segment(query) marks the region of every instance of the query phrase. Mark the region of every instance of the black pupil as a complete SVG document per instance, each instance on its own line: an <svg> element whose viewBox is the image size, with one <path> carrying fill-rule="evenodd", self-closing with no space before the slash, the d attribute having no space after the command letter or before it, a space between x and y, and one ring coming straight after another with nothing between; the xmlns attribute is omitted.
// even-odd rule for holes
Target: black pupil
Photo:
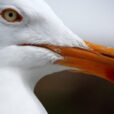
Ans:
<svg viewBox="0 0 114 114"><path fill-rule="evenodd" d="M13 17L13 13L11 11L9 14L9 17Z"/></svg>

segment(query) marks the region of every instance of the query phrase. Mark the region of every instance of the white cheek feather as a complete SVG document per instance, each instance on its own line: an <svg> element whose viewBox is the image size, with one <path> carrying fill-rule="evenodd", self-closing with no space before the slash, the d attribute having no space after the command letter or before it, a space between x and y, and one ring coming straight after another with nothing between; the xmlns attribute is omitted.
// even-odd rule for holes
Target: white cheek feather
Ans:
<svg viewBox="0 0 114 114"><path fill-rule="evenodd" d="M28 47L11 46L6 48L5 48L1 50L0 51L0 60L3 60L1 61L0 62L1 63L0 66L8 66L6 65L10 66L21 67L28 68L42 66L47 65L45 64L50 64L56 61L57 60L62 59L62 57L55 53L49 50L42 48L32 47L26 46Z"/></svg>

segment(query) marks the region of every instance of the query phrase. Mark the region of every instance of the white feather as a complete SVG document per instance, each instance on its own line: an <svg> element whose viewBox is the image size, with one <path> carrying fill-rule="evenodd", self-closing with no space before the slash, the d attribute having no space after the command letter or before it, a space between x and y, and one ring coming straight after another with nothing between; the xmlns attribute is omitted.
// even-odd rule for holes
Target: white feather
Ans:
<svg viewBox="0 0 114 114"><path fill-rule="evenodd" d="M61 46L77 47L84 48L88 48L86 44L77 36L68 29L63 23L54 13L48 5L42 0L0 0L0 13L6 8L12 8L18 12L19 14L23 16L23 18L22 22L9 23L0 16L0 114L24 114L22 113L29 114L46 114L46 111L37 99L33 93L34 85L35 87L36 82L44 76L52 73L57 72L68 69L70 68L66 68L54 65L52 64L57 60L61 59L63 58L59 55L46 49L35 47L21 47L17 46L17 44L24 43L47 44L51 44Z"/></svg>

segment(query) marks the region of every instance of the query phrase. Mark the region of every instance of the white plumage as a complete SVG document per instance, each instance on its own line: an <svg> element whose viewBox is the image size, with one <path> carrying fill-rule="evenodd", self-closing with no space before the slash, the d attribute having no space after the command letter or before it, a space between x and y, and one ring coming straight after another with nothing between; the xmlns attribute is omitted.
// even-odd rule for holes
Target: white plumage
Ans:
<svg viewBox="0 0 114 114"><path fill-rule="evenodd" d="M1 17L0 18L0 73L0 114L23 114L21 113L30 114L43 114L47 113L42 106L35 96L33 92L34 87L37 81L42 77L48 74L66 69L64 67L62 68L58 66L51 65L53 62L57 60L63 58L58 55L46 49L34 47L20 47L15 45L22 43L49 44L71 46L83 47L86 46L82 40L76 36L66 27L64 25L56 16L53 12L43 0L11 0L13 1L5 0L4 1L0 0L0 12L4 9L8 8L12 8L19 12L23 17L23 21L22 22L10 23L5 20Z"/></svg>
<svg viewBox="0 0 114 114"><path fill-rule="evenodd" d="M55 52L48 49L42 47L26 46L18 46L21 44L48 44L58 46L70 47L74 47L91 50L86 44L86 43L68 29L63 23L53 12L50 7L46 4L44 0L0 0L0 56L0 114L24 114L22 113L29 114L44 114L48 113L46 111L36 97L33 92L34 87L38 80L39 80L44 76L51 73L58 72L63 70L70 69L69 67L64 67L57 65L53 64L58 60L60 60L64 59L64 57ZM21 21L15 22L10 22L5 19L4 18L4 14L3 10L6 9L12 9L19 13L23 18ZM12 13L11 15L9 14L12 18Z"/></svg>

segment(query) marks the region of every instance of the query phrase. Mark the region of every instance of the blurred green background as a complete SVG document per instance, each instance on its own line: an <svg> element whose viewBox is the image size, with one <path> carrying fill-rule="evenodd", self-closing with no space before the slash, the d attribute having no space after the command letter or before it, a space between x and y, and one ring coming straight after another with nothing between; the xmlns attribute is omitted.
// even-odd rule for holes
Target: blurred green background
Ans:
<svg viewBox="0 0 114 114"><path fill-rule="evenodd" d="M64 72L58 73L52 74L54 75L47 76L44 78L36 85L35 92L37 96L45 107L49 114L114 114L114 84L111 83L105 80L92 76L76 73L71 73L66 71Z"/></svg>

